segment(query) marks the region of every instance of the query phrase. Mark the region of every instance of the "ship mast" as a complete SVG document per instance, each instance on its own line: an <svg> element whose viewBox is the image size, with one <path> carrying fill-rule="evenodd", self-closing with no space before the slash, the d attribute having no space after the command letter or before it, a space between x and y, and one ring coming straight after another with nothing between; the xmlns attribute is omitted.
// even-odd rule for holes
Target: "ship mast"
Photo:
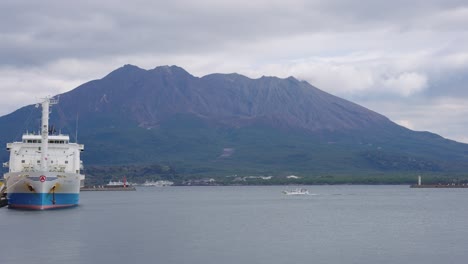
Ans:
<svg viewBox="0 0 468 264"><path fill-rule="evenodd" d="M58 100L50 97L46 97L41 104L42 110L42 115L41 138L41 155L40 170L44 172L48 171L48 163L47 159L48 149L49 123L50 104L51 105L58 104Z"/></svg>

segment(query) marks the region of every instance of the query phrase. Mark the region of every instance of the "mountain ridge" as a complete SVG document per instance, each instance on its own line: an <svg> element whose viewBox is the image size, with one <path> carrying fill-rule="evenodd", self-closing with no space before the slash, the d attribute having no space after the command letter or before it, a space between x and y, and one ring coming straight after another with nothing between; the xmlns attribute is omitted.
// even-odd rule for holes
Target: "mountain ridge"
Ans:
<svg viewBox="0 0 468 264"><path fill-rule="evenodd" d="M367 121L378 119L387 121L387 118L377 114L373 115L366 113L367 109L350 102L326 93L312 86L306 82L302 82L292 77L282 79L275 77L264 77L253 79L237 74L210 74L199 78L193 76L178 66L164 66L145 71L135 66L127 65L114 71L104 78L111 77L117 73L122 77L121 70L127 70L124 81L129 81L138 73L139 77L145 74L152 84L141 83L140 91L150 95L149 98L155 98L158 104L158 95L162 94L165 100L173 99L172 106L168 111L193 112L201 116L212 116L214 112L220 117L236 117L248 119L260 117L272 118L272 111L275 118L280 118L282 122L295 122L293 126L299 125L303 128L311 130L319 130L324 128L333 130L337 126L329 123L322 127L319 123L327 123L327 121L317 122L313 118L318 118L312 114L321 109L313 109L314 100L327 100L326 104L334 106L326 110L331 114L323 119L336 118L333 112L340 112L335 108L350 109L355 114L367 114ZM350 128L362 126L366 119L357 120L348 115L341 119L343 126ZM155 102L143 102L146 109L137 109L148 113L152 116L156 116L154 109L149 109ZM282 104L284 100L288 101L299 100L296 106L290 104L286 107ZM159 89L157 96L153 87L166 87L171 89L169 94L165 93L168 89ZM304 93L308 96L305 100L300 97ZM186 109L177 108L176 104L180 106L186 106ZM276 107L283 105L283 109L276 110ZM211 98L206 95L214 95L216 99ZM238 98L229 96L235 94ZM155 122L160 120L150 120L145 120ZM221 91L217 87L224 87Z"/></svg>

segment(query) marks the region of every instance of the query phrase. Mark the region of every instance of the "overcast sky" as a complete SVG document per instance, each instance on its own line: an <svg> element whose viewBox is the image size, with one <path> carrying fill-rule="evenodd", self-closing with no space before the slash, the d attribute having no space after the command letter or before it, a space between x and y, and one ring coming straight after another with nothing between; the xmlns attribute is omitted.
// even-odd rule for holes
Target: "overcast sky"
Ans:
<svg viewBox="0 0 468 264"><path fill-rule="evenodd" d="M436 0L413 1L363 0L356 1L340 0L239 0L233 1L211 0L183 1L176 0L164 1L144 0L122 1L59 1L45 0L37 1L1 0L0 8L0 115L5 115L25 105L37 102L37 98L68 91L87 81L101 78L111 71L125 64L133 64L146 69L162 65L178 65L198 77L212 73L239 73L254 78L262 76L294 77L307 81L318 88L362 105L386 116L397 123L418 131L430 131L451 139L468 143L468 1Z"/></svg>

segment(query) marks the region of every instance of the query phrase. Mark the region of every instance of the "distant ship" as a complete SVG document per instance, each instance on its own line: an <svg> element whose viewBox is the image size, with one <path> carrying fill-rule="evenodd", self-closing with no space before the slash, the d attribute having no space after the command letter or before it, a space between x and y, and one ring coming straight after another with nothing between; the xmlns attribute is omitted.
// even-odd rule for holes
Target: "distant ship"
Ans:
<svg viewBox="0 0 468 264"><path fill-rule="evenodd" d="M141 185L143 186L153 186L158 187L171 186L175 183L174 182L165 180L159 180L155 182L153 181L146 181L146 182Z"/></svg>
<svg viewBox="0 0 468 264"><path fill-rule="evenodd" d="M127 182L126 176L124 176L123 179L123 181L117 180L119 181L109 181L109 183L102 187L107 188L134 188L133 185L133 183Z"/></svg>
<svg viewBox="0 0 468 264"><path fill-rule="evenodd" d="M82 191L136 191L136 189L133 183L127 182L126 178L124 175L123 181L117 180L119 181L109 181L109 183L105 185L91 186L83 186L79 189Z"/></svg>
<svg viewBox="0 0 468 264"><path fill-rule="evenodd" d="M108 185L107 183L105 187L125 187L129 185L130 184L128 184L125 182L123 182L119 180L120 181L109 181Z"/></svg>
<svg viewBox="0 0 468 264"><path fill-rule="evenodd" d="M15 208L39 210L59 208L76 206L79 202L79 197L80 187L84 182L85 176L80 173L83 165L79 155L84 148L83 144L71 143L68 135L53 135L49 129L49 118L50 106L58 103L57 99L48 97L43 99L41 104L42 110L42 122L40 134L23 134L21 142L7 143L7 150L10 151L10 160L3 165L9 168L9 172L4 174L8 203L8 208Z"/></svg>

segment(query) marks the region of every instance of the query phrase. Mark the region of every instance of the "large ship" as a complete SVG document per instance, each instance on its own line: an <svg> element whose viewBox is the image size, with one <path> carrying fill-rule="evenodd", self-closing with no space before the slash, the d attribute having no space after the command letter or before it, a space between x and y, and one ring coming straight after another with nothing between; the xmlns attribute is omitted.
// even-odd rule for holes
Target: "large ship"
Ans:
<svg viewBox="0 0 468 264"><path fill-rule="evenodd" d="M79 155L84 148L83 144L71 143L68 135L56 134L55 136L49 129L49 118L50 106L58 103L57 99L47 97L41 102L42 112L42 124L39 134L29 133L23 134L21 142L7 143L7 150L10 151L10 160L4 164L10 170L4 174L8 203L8 208L15 208L41 210L76 206L79 202L79 196L80 188L84 183L85 176L79 172L82 170L82 162Z"/></svg>

